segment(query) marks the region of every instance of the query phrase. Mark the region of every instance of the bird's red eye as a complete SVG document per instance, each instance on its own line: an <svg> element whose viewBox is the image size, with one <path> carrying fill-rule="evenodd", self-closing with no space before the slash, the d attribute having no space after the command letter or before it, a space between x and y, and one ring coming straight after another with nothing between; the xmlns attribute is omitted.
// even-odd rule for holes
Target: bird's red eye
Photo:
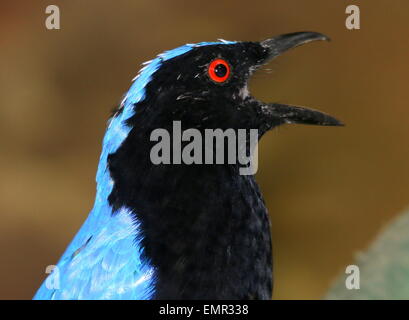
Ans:
<svg viewBox="0 0 409 320"><path fill-rule="evenodd" d="M210 64L208 68L208 73L210 78L214 81L219 83L223 82L227 80L230 74L230 67L226 60L220 59L214 59Z"/></svg>

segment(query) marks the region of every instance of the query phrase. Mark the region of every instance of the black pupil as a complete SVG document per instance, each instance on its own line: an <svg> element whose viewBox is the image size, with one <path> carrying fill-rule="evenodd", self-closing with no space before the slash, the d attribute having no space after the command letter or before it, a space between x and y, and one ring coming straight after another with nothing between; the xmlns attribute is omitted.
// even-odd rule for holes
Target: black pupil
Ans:
<svg viewBox="0 0 409 320"><path fill-rule="evenodd" d="M223 64L219 64L215 67L214 71L217 76L220 77L220 78L225 76L227 72L227 67Z"/></svg>

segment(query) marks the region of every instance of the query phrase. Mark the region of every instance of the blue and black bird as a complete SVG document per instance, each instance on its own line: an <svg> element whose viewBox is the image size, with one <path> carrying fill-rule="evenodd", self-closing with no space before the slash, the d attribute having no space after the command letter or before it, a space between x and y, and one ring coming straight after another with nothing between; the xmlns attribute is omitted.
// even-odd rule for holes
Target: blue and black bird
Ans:
<svg viewBox="0 0 409 320"><path fill-rule="evenodd" d="M310 41L329 39L321 33L302 32L278 36L261 42L247 42L225 41L188 44L163 53L145 64L109 122L104 139L96 178L97 186L95 204L87 219L59 261L57 267L36 293L34 299L270 299L272 295L272 254L269 217L263 199L253 175L240 175L238 164L152 164L150 152L153 145L150 136L154 129L163 128L171 132L173 121L180 121L184 129L194 128L202 132L206 129L258 129L258 138L271 129L286 123L295 123L334 126L342 125L338 120L321 112L300 107L257 101L248 91L248 79L255 70L287 50Z"/></svg>

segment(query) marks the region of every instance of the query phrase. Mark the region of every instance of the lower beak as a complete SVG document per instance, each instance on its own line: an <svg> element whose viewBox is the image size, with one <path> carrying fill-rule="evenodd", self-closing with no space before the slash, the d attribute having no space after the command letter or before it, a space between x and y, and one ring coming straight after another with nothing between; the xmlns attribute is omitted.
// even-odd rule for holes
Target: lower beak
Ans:
<svg viewBox="0 0 409 320"><path fill-rule="evenodd" d="M281 104L272 103L270 104L264 104L262 108L264 115L274 123L278 124L285 123L293 123L328 126L343 126L342 122L327 114L314 110L306 108ZM288 50L309 42L320 40L325 40L329 41L328 37L322 34L314 32L300 32L294 33L286 34L262 41L261 45L269 51L266 59L263 64L278 56Z"/></svg>
<svg viewBox="0 0 409 320"><path fill-rule="evenodd" d="M333 117L325 113L315 110L307 108L302 107L271 103L266 105L262 107L264 115L273 120L279 123L306 124L312 125L331 126L343 126L344 124L340 121Z"/></svg>

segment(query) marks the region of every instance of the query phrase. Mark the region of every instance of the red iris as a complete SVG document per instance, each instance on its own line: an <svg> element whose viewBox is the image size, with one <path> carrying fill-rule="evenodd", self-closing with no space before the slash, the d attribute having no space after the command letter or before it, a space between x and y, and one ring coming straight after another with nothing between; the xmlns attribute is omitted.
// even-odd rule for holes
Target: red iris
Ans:
<svg viewBox="0 0 409 320"><path fill-rule="evenodd" d="M220 59L214 59L210 64L208 69L209 77L214 81L219 83L223 82L227 80L230 74L230 67L226 60Z"/></svg>

